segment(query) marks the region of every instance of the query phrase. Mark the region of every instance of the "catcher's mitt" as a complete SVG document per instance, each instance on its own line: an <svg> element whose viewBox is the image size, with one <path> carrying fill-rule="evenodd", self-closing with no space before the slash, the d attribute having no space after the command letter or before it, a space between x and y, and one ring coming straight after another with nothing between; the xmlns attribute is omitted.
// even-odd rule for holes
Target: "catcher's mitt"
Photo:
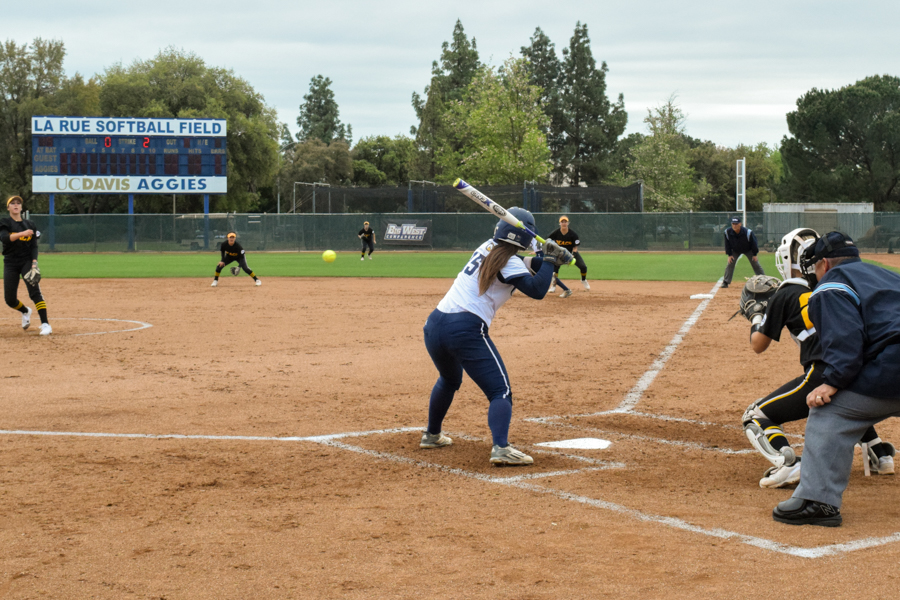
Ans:
<svg viewBox="0 0 900 600"><path fill-rule="evenodd" d="M741 313L754 327L762 321L765 314L769 298L773 295L780 285L780 280L774 277L763 275L755 275L747 281L742 291L740 301L740 309L731 318Z"/></svg>
<svg viewBox="0 0 900 600"><path fill-rule="evenodd" d="M230 271L233 276L237 276L240 272L240 267L238 266L231 266Z"/></svg>
<svg viewBox="0 0 900 600"><path fill-rule="evenodd" d="M544 251L543 261L548 262L556 266L568 265L575 259L569 250L564 249L554 242L549 240L543 244L543 253Z"/></svg>
<svg viewBox="0 0 900 600"><path fill-rule="evenodd" d="M31 286L37 285L41 279L41 275L39 269L35 266L27 273L23 277L26 283Z"/></svg>

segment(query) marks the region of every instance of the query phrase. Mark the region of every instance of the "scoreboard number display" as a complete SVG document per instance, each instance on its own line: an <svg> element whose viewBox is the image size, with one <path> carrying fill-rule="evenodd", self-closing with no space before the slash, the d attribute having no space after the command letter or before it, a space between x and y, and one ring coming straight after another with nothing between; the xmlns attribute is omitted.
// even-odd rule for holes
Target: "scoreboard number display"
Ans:
<svg viewBox="0 0 900 600"><path fill-rule="evenodd" d="M226 121L219 119L171 119L35 116L32 120L32 189L34 193L47 193L212 194L225 194L227 190L227 162Z"/></svg>

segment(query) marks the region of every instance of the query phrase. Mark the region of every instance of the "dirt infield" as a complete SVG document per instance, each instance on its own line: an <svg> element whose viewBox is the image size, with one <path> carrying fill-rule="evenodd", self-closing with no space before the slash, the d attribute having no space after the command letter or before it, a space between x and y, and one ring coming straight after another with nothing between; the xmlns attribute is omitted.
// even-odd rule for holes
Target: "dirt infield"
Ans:
<svg viewBox="0 0 900 600"><path fill-rule="evenodd" d="M759 358L749 350L747 322L733 319L740 289L718 290L711 301L689 297L714 291L709 283L594 282L592 292L537 302L516 294L499 314L490 332L510 371L515 403L510 441L536 458L533 468L491 468L486 400L467 378L444 424L454 446L422 451L417 445L436 373L424 349L421 325L450 284L449 280L268 279L257 289L247 277L227 278L214 290L207 280L46 280L42 283L55 331L49 339L23 332L11 310L0 319L0 342L4 345L0 415L0 598L516 598L741 598L772 593L788 598L896 598L900 521L896 477L864 477L858 458L844 504L843 528L788 527L771 521L771 508L791 492L757 487L767 463L749 450L738 423L747 404L800 373L796 347L787 338ZM613 442L607 450L554 450L537 443L592 436ZM878 429L885 440L900 440L893 420ZM786 427L799 444L803 423Z"/></svg>

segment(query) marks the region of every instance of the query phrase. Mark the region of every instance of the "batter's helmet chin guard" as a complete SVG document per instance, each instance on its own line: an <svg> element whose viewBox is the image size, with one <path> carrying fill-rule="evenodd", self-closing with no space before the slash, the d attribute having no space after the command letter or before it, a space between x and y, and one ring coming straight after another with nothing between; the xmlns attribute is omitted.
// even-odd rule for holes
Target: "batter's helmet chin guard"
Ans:
<svg viewBox="0 0 900 600"><path fill-rule="evenodd" d="M493 238L496 241L508 243L523 249L529 249L534 236L525 230L512 225L504 221L500 221L495 228ZM523 224L530 231L537 233L534 217L530 212L522 208L515 207L508 210L507 212Z"/></svg>
<svg viewBox="0 0 900 600"><path fill-rule="evenodd" d="M801 260L802 253L808 246L810 242L814 243L819 236L815 230L808 228L798 228L786 234L782 239L781 243L776 252L776 267L784 281L792 278L791 268L801 271L805 277L807 275L806 271L801 265Z"/></svg>

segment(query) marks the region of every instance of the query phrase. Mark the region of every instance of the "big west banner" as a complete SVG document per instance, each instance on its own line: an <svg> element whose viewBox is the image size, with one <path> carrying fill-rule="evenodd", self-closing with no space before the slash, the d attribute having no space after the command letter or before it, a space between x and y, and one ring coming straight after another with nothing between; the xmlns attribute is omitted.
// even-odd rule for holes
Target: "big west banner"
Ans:
<svg viewBox="0 0 900 600"><path fill-rule="evenodd" d="M408 220L402 219L387 223L382 238L383 243L387 244L402 245L418 245L431 246L432 230L432 220Z"/></svg>

